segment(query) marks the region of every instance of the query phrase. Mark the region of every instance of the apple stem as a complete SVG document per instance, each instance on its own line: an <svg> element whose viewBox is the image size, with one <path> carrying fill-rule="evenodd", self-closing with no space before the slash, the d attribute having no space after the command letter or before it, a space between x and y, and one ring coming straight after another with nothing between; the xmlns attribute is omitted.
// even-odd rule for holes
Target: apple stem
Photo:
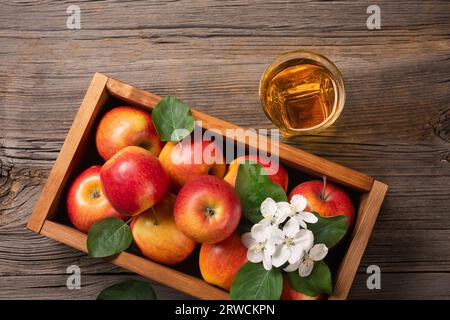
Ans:
<svg viewBox="0 0 450 320"><path fill-rule="evenodd" d="M326 185L327 180L326 176L323 176L323 187L322 191L321 196L323 200L326 200L326 193L325 195Z"/></svg>
<svg viewBox="0 0 450 320"><path fill-rule="evenodd" d="M128 224L133 220L133 217L132 217L128 219L125 224L129 225Z"/></svg>
<svg viewBox="0 0 450 320"><path fill-rule="evenodd" d="M151 209L153 213L153 214L152 216L154 225L158 225L158 221L154 207L151 207Z"/></svg>

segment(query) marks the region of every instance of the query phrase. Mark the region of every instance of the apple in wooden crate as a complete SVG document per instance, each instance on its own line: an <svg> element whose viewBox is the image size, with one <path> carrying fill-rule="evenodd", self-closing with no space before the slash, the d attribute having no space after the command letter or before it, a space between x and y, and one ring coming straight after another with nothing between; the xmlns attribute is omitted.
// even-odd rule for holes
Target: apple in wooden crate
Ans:
<svg viewBox="0 0 450 320"><path fill-rule="evenodd" d="M160 154L159 158L163 166L169 174L171 186L171 189L175 192L179 191L184 184L194 177L205 175L213 175L221 178L225 175L226 165L221 149L213 142L209 141L197 140L191 141L187 139L179 143L169 142L165 145Z"/></svg>
<svg viewBox="0 0 450 320"><path fill-rule="evenodd" d="M224 180L234 187L238 171L239 165L248 161L257 163L267 170L268 170L272 163L269 159L264 158L260 156L252 155L248 155L246 156L242 156L235 159L230 163L226 174ZM268 174L268 177L275 183L281 186L285 192L287 191L288 185L288 175L286 170L280 163L276 172Z"/></svg>
<svg viewBox="0 0 450 320"><path fill-rule="evenodd" d="M224 240L217 243L211 244L204 243L201 247L199 258L199 265L202 276L206 282L220 287L229 291L232 283L236 274L239 270L247 261L247 249L243 244L240 236L236 233L234 233Z"/></svg>
<svg viewBox="0 0 450 320"><path fill-rule="evenodd" d="M175 200L175 195L168 193L160 202L145 212L134 218L130 225L132 232L135 245L139 248L143 255L155 261L169 265L178 264L189 256L195 248L196 243L185 235L176 227L173 215L173 208Z"/></svg>
<svg viewBox="0 0 450 320"><path fill-rule="evenodd" d="M205 175L193 178L186 183L177 196L174 208L174 215L176 224L179 229L196 242L205 243L215 243L223 240L229 237L235 230L241 218L241 206L239 197L235 190L227 183L224 180L214 176Z"/></svg>
<svg viewBox="0 0 450 320"><path fill-rule="evenodd" d="M305 197L307 201L306 211L312 212L316 212L324 217L329 217L341 215L344 215L348 217L349 228L351 227L354 221L355 212L353 204L350 197L344 190L333 184L326 181L313 180L311 181L303 182L294 188L289 195L289 201L295 195L301 195Z"/></svg>
<svg viewBox="0 0 450 320"><path fill-rule="evenodd" d="M116 217L123 218L117 210L115 210L105 196L101 186L100 175L101 166L96 165L87 169L75 178L69 188L66 201L66 205L69 219L74 226L79 230L85 233L87 233L92 225L103 219L111 217Z"/></svg>
<svg viewBox="0 0 450 320"><path fill-rule="evenodd" d="M143 110L134 107L126 106L119 106L108 111L101 119L97 128L95 140L97 149L101 157L106 161L110 159L115 154L126 146L139 146L150 151L153 155L158 156L164 144L159 137L152 121L151 114Z"/></svg>
<svg viewBox="0 0 450 320"><path fill-rule="evenodd" d="M143 212L159 202L167 192L169 187L169 177L159 161L150 151L136 146L128 146L118 152L103 165L100 174L103 189L106 196L114 208L122 214L132 216Z"/></svg>

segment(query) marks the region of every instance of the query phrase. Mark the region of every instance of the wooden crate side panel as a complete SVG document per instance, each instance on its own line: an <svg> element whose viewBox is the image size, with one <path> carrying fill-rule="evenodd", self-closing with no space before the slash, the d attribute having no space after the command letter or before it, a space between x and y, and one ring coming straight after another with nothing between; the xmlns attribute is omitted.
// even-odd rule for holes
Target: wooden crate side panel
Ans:
<svg viewBox="0 0 450 320"><path fill-rule="evenodd" d="M93 126L97 113L106 101L108 96L105 87L108 78L102 74L96 73L93 78L66 138L60 152L37 202L26 227L35 232L39 232L44 222L54 211L57 206L59 200L65 184L70 174L77 164L87 140L89 129Z"/></svg>
<svg viewBox="0 0 450 320"><path fill-rule="evenodd" d="M201 299L225 300L229 299L229 293L208 284L202 280L175 270L152 261L132 254L127 252L123 252L112 259L106 259L112 263L160 283ZM86 241L87 235L71 227L60 224L47 220L42 227L41 234L60 242L87 253Z"/></svg>
<svg viewBox="0 0 450 320"><path fill-rule="evenodd" d="M381 206L388 188L388 186L378 181L375 181L372 190L368 193L363 195L361 201L356 223L351 239L351 242L337 272L335 280L334 290L330 299L335 300L341 300L346 299L350 290L362 257L370 237Z"/></svg>
<svg viewBox="0 0 450 320"><path fill-rule="evenodd" d="M315 176L320 177L326 175L330 180L357 190L361 192L366 192L370 191L373 183L373 178L361 173L345 167L285 144L272 145L273 141L262 136L258 136L259 143L258 147L265 152L270 152L272 150L279 150L278 154L283 161L295 168ZM111 95L127 102L152 109L161 99L161 97L137 88L131 86L120 81L109 78L107 85L107 90ZM192 114L197 120L201 120L205 129L209 129L223 136L242 144L249 145L249 137L234 135L232 129L243 129L234 124L218 119L194 109L191 109Z"/></svg>

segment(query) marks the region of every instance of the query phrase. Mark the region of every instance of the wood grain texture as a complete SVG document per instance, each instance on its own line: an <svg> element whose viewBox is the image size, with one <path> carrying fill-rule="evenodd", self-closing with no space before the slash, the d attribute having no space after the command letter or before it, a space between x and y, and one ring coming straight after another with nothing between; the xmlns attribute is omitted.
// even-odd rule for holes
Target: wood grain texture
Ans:
<svg viewBox="0 0 450 320"><path fill-rule="evenodd" d="M258 97L258 81L265 67L281 52L302 48L319 51L333 60L342 71L347 91L347 101L342 115L332 127L321 134L284 141L294 146L362 172L386 182L390 187L349 298L414 298L449 298L450 247L450 3L446 1L376 1L382 12L382 30L372 31L366 29L366 9L371 1L236 1L76 1L82 12L82 30L66 29L66 9L72 1L5 1L0 4L0 285L0 298L93 298L104 286L131 276L121 268L86 257L83 253L25 230L25 225L70 127L94 72L99 71L160 95L176 95L200 110L243 127L272 128L261 109ZM68 290L65 286L67 265L79 264L84 276L82 291ZM371 264L380 265L382 272L382 290L367 290L365 268ZM179 292L157 285L157 292L161 298L184 298Z"/></svg>
<svg viewBox="0 0 450 320"><path fill-rule="evenodd" d="M52 169L48 180L44 187L26 227L35 232L39 233L46 218L51 218L55 211L62 195L63 189L66 184L73 169L77 167L82 157L86 151L85 145L90 138L89 133L93 127L96 119L97 114L108 98L106 91L106 83L108 78L102 74L96 73L94 76L90 85L62 147L60 152Z"/></svg>

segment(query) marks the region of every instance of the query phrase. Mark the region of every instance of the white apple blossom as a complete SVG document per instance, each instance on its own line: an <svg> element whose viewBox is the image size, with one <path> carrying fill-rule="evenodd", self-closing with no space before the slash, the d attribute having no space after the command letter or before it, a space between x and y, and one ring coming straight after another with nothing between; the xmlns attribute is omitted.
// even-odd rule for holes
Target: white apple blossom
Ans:
<svg viewBox="0 0 450 320"><path fill-rule="evenodd" d="M275 251L275 246L278 241L276 237L273 237L273 233L280 229L262 223L258 223L252 227L251 232L243 234L241 238L243 243L248 249L247 254L247 258L250 262L254 263L258 263L263 262L263 265L266 270L271 270L272 266L272 256Z"/></svg>
<svg viewBox="0 0 450 320"><path fill-rule="evenodd" d="M299 225L295 219L290 218L283 227L282 232L279 228L280 233L273 233L273 236L278 238L277 240L278 244L272 258L272 265L275 267L279 267L288 262L292 264L298 262L302 258L303 252L312 246L314 239L313 233L309 230L305 229L300 230Z"/></svg>
<svg viewBox="0 0 450 320"><path fill-rule="evenodd" d="M273 226L277 226L285 221L288 216L290 212L286 205L290 205L285 202L276 202L271 198L267 197L261 204L260 209L263 219L260 223L267 224Z"/></svg>
<svg viewBox="0 0 450 320"><path fill-rule="evenodd" d="M262 262L265 270L271 270L272 266L278 268L289 262L289 264L284 270L290 272L298 270L300 275L304 277L309 275L312 271L315 261L320 261L326 256L328 249L325 245L321 244L313 246L314 242L314 237L313 232L307 229L307 223L316 223L318 220L314 214L304 211L307 205L307 199L300 195L294 195L290 203L286 202L276 202L271 198L266 198L261 204L260 209L263 219L252 227L251 231L242 235L242 242L248 248L247 255L247 259L253 263L258 263ZM280 225L284 226L280 230Z"/></svg>
<svg viewBox="0 0 450 320"><path fill-rule="evenodd" d="M304 211L307 206L307 201L305 197L301 195L295 195L291 198L290 205L290 216L295 218L298 222L301 227L305 229L307 229L307 227L306 223L315 223L319 220L318 219L314 214L310 212Z"/></svg>
<svg viewBox="0 0 450 320"><path fill-rule="evenodd" d="M289 265L283 270L287 272L292 272L298 270L300 277L308 277L311 273L314 267L314 263L323 260L328 253L328 249L325 244L316 244L309 249L305 251L301 258L295 263Z"/></svg>

